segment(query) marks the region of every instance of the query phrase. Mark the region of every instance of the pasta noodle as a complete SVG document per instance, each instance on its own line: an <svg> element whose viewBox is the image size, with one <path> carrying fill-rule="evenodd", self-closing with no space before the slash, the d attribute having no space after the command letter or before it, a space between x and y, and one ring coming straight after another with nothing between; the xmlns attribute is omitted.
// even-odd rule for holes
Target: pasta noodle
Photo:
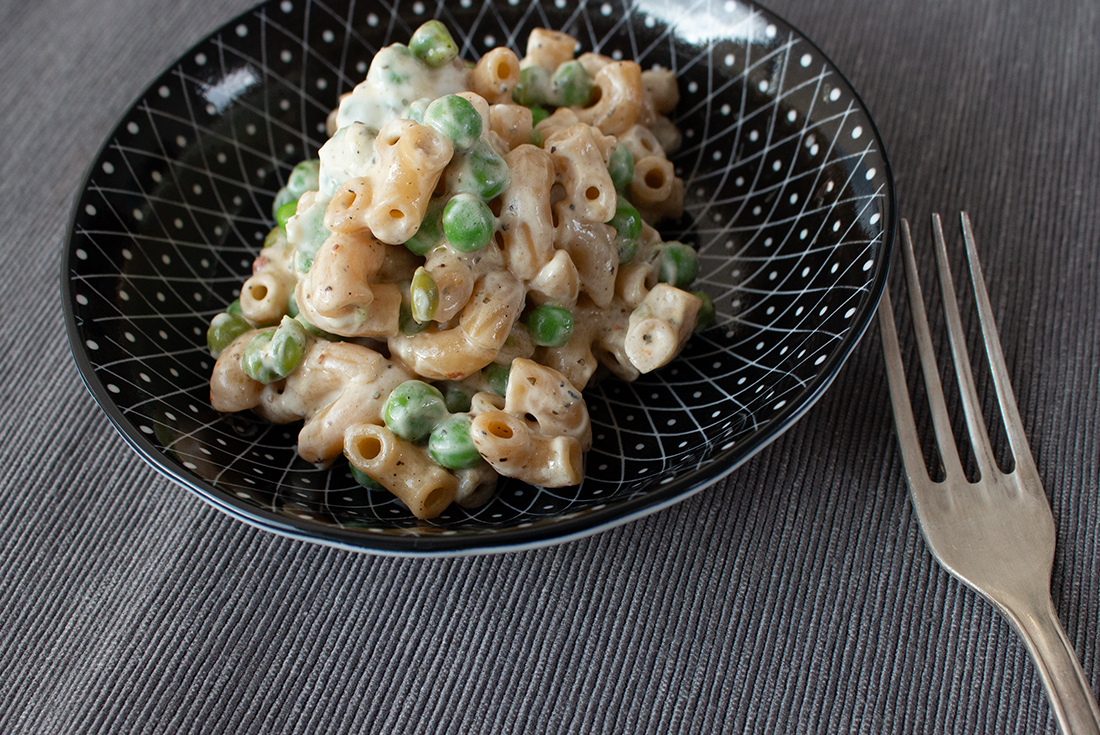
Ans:
<svg viewBox="0 0 1100 735"><path fill-rule="evenodd" d="M275 424L302 421L297 450L306 460L324 466L345 455L360 484L390 493L420 519L435 518L453 503L472 508L490 501L500 475L547 487L577 484L583 480L583 456L594 440L582 390L605 372L630 381L673 360L700 322L706 295L688 290L698 271L696 255L686 244L663 241L654 224L683 212L684 187L667 155L679 145L679 133L668 117L679 99L674 73L579 50L576 39L557 30L532 30L522 59L507 48L492 49L469 67L457 58L457 48L441 23L429 20L408 42L380 50L362 81L326 120L329 137L314 160L296 166L272 206L277 221L235 303L212 320L207 341L217 360L210 379L211 404L221 412L252 410Z"/></svg>

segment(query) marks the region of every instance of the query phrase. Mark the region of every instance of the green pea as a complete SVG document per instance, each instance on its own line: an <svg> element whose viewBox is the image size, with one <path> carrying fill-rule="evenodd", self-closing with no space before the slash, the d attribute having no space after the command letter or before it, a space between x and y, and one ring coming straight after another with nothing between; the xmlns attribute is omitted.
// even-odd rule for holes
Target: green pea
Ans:
<svg viewBox="0 0 1100 735"><path fill-rule="evenodd" d="M219 313L212 319L206 335L208 347L212 355L216 358L237 338L252 328L241 316L228 313Z"/></svg>
<svg viewBox="0 0 1100 735"><path fill-rule="evenodd" d="M695 250L688 246L676 241L663 243L659 275L659 280L679 288L684 289L691 285L698 275L698 256Z"/></svg>
<svg viewBox="0 0 1100 735"><path fill-rule="evenodd" d="M480 141L469 153L470 164L477 187L476 193L486 201L490 200L501 194L510 182L510 169L501 155L487 141Z"/></svg>
<svg viewBox="0 0 1100 735"><path fill-rule="evenodd" d="M632 153L623 145L619 143L613 151L609 160L608 169L613 183L617 191L623 192L633 179L634 173L634 159Z"/></svg>
<svg viewBox="0 0 1100 735"><path fill-rule="evenodd" d="M616 243L620 263L629 263L636 255L643 222L639 213L626 198L620 195L617 200L617 205L615 214L608 224L616 229Z"/></svg>
<svg viewBox="0 0 1100 735"><path fill-rule="evenodd" d="M278 209L275 216L277 223L280 227L285 228L287 221L296 214L297 206L297 200L295 200L285 204Z"/></svg>
<svg viewBox="0 0 1100 735"><path fill-rule="evenodd" d="M277 218L279 210L291 202L296 202L305 192L319 190L319 160L311 159L298 163L292 170L287 180L287 184L277 192L272 208L273 215Z"/></svg>
<svg viewBox="0 0 1100 735"><path fill-rule="evenodd" d="M691 293L700 298L702 302L696 318L696 324L693 331L697 333L705 330L714 320L716 315L716 311L714 303L711 297L702 291L692 291Z"/></svg>
<svg viewBox="0 0 1100 735"><path fill-rule="evenodd" d="M373 490L385 490L384 486L383 486L368 475L360 470L355 465L349 465L353 477L357 483L366 488Z"/></svg>
<svg viewBox="0 0 1100 735"><path fill-rule="evenodd" d="M412 319L421 325L433 319L439 300L439 291L433 277L422 265L414 273L410 286L410 311Z"/></svg>
<svg viewBox="0 0 1100 735"><path fill-rule="evenodd" d="M489 391L501 397L505 397L510 371L510 365L504 365L497 363L493 363L482 369L482 376Z"/></svg>
<svg viewBox="0 0 1100 735"><path fill-rule="evenodd" d="M310 159L298 163L291 172L286 187L299 197L307 191L316 191L319 187L319 176L320 160Z"/></svg>
<svg viewBox="0 0 1100 735"><path fill-rule="evenodd" d="M447 178L447 188L452 193L471 193L487 201L499 195L507 186L510 181L510 171L505 161L487 141L481 139L466 153L457 155L448 169Z"/></svg>
<svg viewBox="0 0 1100 735"><path fill-rule="evenodd" d="M579 61L569 61L559 65L550 79L550 89L552 100L564 107L587 106L592 96L592 85L588 72Z"/></svg>
<svg viewBox="0 0 1100 735"><path fill-rule="evenodd" d="M539 148L543 147L544 139L541 131L533 129L530 135L529 142Z"/></svg>
<svg viewBox="0 0 1100 735"><path fill-rule="evenodd" d="M278 328L265 330L256 335L246 347L241 360L241 366L245 373L258 382L267 384L286 377L296 369L303 359L307 342L306 332L300 323L289 317L284 317Z"/></svg>
<svg viewBox="0 0 1100 735"><path fill-rule="evenodd" d="M287 303L286 314L292 318L298 317L300 313L300 310L297 304L296 297L293 291L291 291L288 296Z"/></svg>
<svg viewBox="0 0 1100 735"><path fill-rule="evenodd" d="M532 115L532 125L537 126L540 122L548 117L550 113L543 107L536 105L530 107Z"/></svg>
<svg viewBox="0 0 1100 735"><path fill-rule="evenodd" d="M444 206L443 200L433 199L429 204L424 217L416 233L404 244L406 248L416 255L423 256L433 249L443 240L444 236L441 220Z"/></svg>
<svg viewBox="0 0 1100 735"><path fill-rule="evenodd" d="M574 319L572 313L567 308L550 305L541 305L532 310L527 316L526 325L533 343L539 346L560 347L567 343L573 334L574 326Z"/></svg>
<svg viewBox="0 0 1100 735"><path fill-rule="evenodd" d="M265 384L278 380L278 375L266 363L270 344L275 330L271 328L259 332L247 345L241 357L241 369L252 379Z"/></svg>
<svg viewBox="0 0 1100 735"><path fill-rule="evenodd" d="M451 35L443 24L437 20L430 20L420 26L410 39L409 47L412 51L423 63L432 68L438 68L456 58L458 54L458 48Z"/></svg>
<svg viewBox="0 0 1100 735"><path fill-rule="evenodd" d="M430 456L441 466L448 469L469 469L479 464L483 460L470 434L471 418L463 413L447 417L433 429L429 437L428 448Z"/></svg>
<svg viewBox="0 0 1100 735"><path fill-rule="evenodd" d="M428 98L421 98L412 102L400 115L401 119L408 119L418 123L423 124L424 114L428 106L432 101Z"/></svg>
<svg viewBox="0 0 1100 735"><path fill-rule="evenodd" d="M240 300L236 299L226 307L225 313L243 318L244 319L243 310L240 304Z"/></svg>
<svg viewBox="0 0 1100 735"><path fill-rule="evenodd" d="M296 203L300 196L294 196L294 194L288 187L283 187L277 192L272 205L272 216L278 219L278 212L289 203Z"/></svg>
<svg viewBox="0 0 1100 735"><path fill-rule="evenodd" d="M397 436L411 442L417 442L429 436L435 426L447 416L446 404L440 391L427 383L417 380L410 380L399 385L388 397L383 410L383 419L387 427Z"/></svg>
<svg viewBox="0 0 1100 735"><path fill-rule="evenodd" d="M550 73L540 66L534 65L522 69L517 84L513 87L512 94L513 101L523 106L542 106L548 102L548 93L550 85Z"/></svg>
<svg viewBox="0 0 1100 735"><path fill-rule="evenodd" d="M450 246L459 252L473 252L484 248L491 240L495 227L495 218L487 204L471 193L459 193L450 199L443 211L442 224L445 236Z"/></svg>
<svg viewBox="0 0 1100 735"><path fill-rule="evenodd" d="M470 393L459 385L451 384L446 389L444 393L445 403L449 412L454 413L463 413L470 410L472 397Z"/></svg>
<svg viewBox="0 0 1100 735"><path fill-rule="evenodd" d="M423 124L431 127L452 140L455 150L461 152L468 150L479 140L482 132L483 122L481 115L469 100L458 95L452 94L437 99L430 103L424 111Z"/></svg>

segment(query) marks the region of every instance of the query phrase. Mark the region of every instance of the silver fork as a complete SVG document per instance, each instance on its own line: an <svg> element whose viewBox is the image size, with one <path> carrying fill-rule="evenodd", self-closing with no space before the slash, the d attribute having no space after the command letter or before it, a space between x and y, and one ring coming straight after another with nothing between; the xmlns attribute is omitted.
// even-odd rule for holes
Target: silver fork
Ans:
<svg viewBox="0 0 1100 735"><path fill-rule="evenodd" d="M1049 591L1055 544L1055 529L1051 512L1023 429L997 335L968 216L960 214L968 265L990 370L1015 466L1008 474L998 469L982 414L961 323L939 215L933 215L932 225L942 298L959 390L980 479L972 483L966 478L954 440L937 367L913 253L908 221L902 220L902 245L910 306L926 390L945 478L935 483L928 474L915 424L895 329L893 309L887 288L878 312L897 432L913 504L929 549L947 571L990 602L1005 616L1024 642L1038 670L1061 733L1100 733L1100 712L1076 655L1058 620Z"/></svg>

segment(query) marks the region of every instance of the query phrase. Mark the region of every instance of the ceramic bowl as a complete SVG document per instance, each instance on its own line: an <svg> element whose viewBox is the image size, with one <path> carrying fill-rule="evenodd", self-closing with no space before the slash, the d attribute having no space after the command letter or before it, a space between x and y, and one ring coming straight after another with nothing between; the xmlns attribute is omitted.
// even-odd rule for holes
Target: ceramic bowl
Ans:
<svg viewBox="0 0 1100 735"><path fill-rule="evenodd" d="M714 483L787 429L825 390L870 322L885 281L895 225L892 179L880 139L860 97L818 47L774 14L750 2L524 0L396 3L392 12L350 0L270 0L225 25L186 53L152 82L105 141L76 197L62 275L62 295L74 357L90 391L128 442L160 471L237 518L298 538L381 553L446 555L530 548L590 534L667 506ZM683 146L671 157L686 186L685 216L661 227L663 236L695 244L702 264L699 284L716 302L717 320L667 366L630 384L611 379L585 390L595 437L581 485L550 490L505 480L491 503L469 511L454 506L434 521L418 521L392 495L359 487L343 462L321 470L296 455L297 426L271 426L251 414L219 415L209 404L208 380L213 363L204 343L208 321L236 296L271 225L271 201L296 161L314 156L324 140L325 116L363 76L375 51L392 42L407 42L412 30L434 15L447 23L468 60L504 43L519 52L532 27L566 30L586 49L677 71L682 99L672 117L683 133Z"/></svg>

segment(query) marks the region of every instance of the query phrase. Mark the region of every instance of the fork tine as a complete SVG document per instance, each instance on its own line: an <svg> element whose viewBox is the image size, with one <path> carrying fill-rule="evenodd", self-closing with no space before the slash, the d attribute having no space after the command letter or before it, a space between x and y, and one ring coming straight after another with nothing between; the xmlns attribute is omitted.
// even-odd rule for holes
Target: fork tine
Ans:
<svg viewBox="0 0 1100 735"><path fill-rule="evenodd" d="M965 211L960 216L968 265L986 352L1008 440L1017 466L1025 462L1033 469L1034 463L1007 371L975 243L970 219Z"/></svg>
<svg viewBox="0 0 1100 735"><path fill-rule="evenodd" d="M984 474L997 468L973 377L973 370L965 340L958 307L955 288L946 249L940 216L933 213L932 221L936 258L941 288L941 293L948 329L949 343L971 443L979 469Z"/></svg>
<svg viewBox="0 0 1100 735"><path fill-rule="evenodd" d="M906 274L908 298L926 392L931 412L940 457L947 475L963 476L963 471L951 427L937 365L912 246L911 235L908 220L902 219L902 251Z"/></svg>
<svg viewBox="0 0 1100 735"><path fill-rule="evenodd" d="M882 294L878 313L891 400L904 466L911 484L918 479L929 482L927 468L920 450L920 441L917 431L898 343L894 311L888 288Z"/></svg>

